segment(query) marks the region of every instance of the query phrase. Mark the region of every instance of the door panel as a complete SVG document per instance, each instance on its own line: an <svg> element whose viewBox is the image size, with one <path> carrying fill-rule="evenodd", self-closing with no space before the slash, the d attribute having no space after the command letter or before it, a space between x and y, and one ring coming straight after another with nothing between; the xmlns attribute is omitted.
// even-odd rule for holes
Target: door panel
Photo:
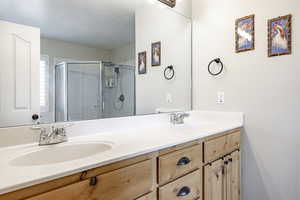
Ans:
<svg viewBox="0 0 300 200"><path fill-rule="evenodd" d="M30 109L30 75L31 65L30 67L31 60L30 55L31 43L22 38L18 37L19 36L14 36L15 44L15 98L15 109L19 110L22 109L26 110Z"/></svg>
<svg viewBox="0 0 300 200"><path fill-rule="evenodd" d="M1 42L0 51L0 127L30 124L34 123L31 115L40 113L39 94L39 74L40 52L40 30L36 28L16 24L3 21L0 21L0 44Z"/></svg>
<svg viewBox="0 0 300 200"><path fill-rule="evenodd" d="M225 180L224 169L224 161L220 159L220 160L214 162L210 165L205 166L204 171L204 177L205 175L204 182L204 199L207 200L225 200L225 192L224 190L226 186Z"/></svg>
<svg viewBox="0 0 300 200"><path fill-rule="evenodd" d="M239 151L234 151L230 156L226 157L227 162L228 160L228 165L226 165L226 192L227 200L240 200L240 155Z"/></svg>

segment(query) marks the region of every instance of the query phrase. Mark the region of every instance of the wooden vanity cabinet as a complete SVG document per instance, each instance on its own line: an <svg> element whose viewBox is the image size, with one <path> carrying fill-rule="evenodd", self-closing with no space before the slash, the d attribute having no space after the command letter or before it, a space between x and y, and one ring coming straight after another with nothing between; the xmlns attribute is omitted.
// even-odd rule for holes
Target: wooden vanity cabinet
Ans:
<svg viewBox="0 0 300 200"><path fill-rule="evenodd" d="M240 132L239 129L207 137L203 139L181 144L154 152L89 170L62 178L1 195L0 200L202 200L240 200Z"/></svg>
<svg viewBox="0 0 300 200"><path fill-rule="evenodd" d="M204 200L240 200L240 152L237 150L221 159L220 159L209 164L204 167Z"/></svg>
<svg viewBox="0 0 300 200"><path fill-rule="evenodd" d="M63 187L56 190L39 195L35 197L30 198L27 200L98 200L129 199L135 199L141 196L154 190L153 180L152 178L155 174L154 170L153 172L151 160L147 160L142 162L107 173L98 176L92 177L86 180Z"/></svg>
<svg viewBox="0 0 300 200"><path fill-rule="evenodd" d="M166 150L164 150L160 153L164 154L158 157L158 200L196 200L202 198L202 146L200 140L196 143L192 142L181 146L173 147L169 150L173 149L174 150L165 154Z"/></svg>
<svg viewBox="0 0 300 200"><path fill-rule="evenodd" d="M204 169L204 200L240 200L240 135L240 131L238 130L227 132L227 133L217 135L207 138L203 142L203 147L204 151L203 158L205 164Z"/></svg>

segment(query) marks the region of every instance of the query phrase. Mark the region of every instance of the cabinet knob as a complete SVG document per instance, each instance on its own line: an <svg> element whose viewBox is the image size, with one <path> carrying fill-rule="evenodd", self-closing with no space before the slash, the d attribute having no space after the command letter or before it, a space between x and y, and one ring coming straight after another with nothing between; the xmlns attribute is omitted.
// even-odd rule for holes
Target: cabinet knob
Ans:
<svg viewBox="0 0 300 200"><path fill-rule="evenodd" d="M189 187L185 186L186 187L181 188L179 192L177 194L178 197L181 197L186 196L190 194L191 190Z"/></svg>
<svg viewBox="0 0 300 200"><path fill-rule="evenodd" d="M227 165L230 163L228 161L224 161L224 164Z"/></svg>
<svg viewBox="0 0 300 200"><path fill-rule="evenodd" d="M39 119L39 115L37 114L33 114L32 116L32 120L34 120L35 121Z"/></svg>
<svg viewBox="0 0 300 200"><path fill-rule="evenodd" d="M177 163L177 166L181 166L189 164L191 161L188 157L183 157L180 159L179 160Z"/></svg>

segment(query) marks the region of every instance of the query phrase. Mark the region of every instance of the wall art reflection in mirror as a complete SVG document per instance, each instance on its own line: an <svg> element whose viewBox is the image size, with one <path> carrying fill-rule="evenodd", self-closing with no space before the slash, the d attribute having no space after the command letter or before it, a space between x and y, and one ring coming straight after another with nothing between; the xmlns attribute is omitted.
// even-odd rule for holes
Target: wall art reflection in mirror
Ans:
<svg viewBox="0 0 300 200"><path fill-rule="evenodd" d="M158 0L161 2L173 8L174 7L176 6L176 0Z"/></svg>

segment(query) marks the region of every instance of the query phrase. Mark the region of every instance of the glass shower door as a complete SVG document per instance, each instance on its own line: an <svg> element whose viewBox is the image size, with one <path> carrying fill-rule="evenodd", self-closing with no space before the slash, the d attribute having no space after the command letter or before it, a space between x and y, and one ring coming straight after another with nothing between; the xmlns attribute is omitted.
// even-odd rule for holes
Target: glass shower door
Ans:
<svg viewBox="0 0 300 200"><path fill-rule="evenodd" d="M68 84L67 88L68 104L68 121L90 120L102 118L102 92L101 69L101 62L85 62L80 63L67 63L67 70Z"/></svg>
<svg viewBox="0 0 300 200"><path fill-rule="evenodd" d="M123 117L127 116L131 116L135 115L135 67L127 65L120 65L107 62L103 62L103 77L102 75L103 83L103 97L104 105L103 114L103 118Z"/></svg>

